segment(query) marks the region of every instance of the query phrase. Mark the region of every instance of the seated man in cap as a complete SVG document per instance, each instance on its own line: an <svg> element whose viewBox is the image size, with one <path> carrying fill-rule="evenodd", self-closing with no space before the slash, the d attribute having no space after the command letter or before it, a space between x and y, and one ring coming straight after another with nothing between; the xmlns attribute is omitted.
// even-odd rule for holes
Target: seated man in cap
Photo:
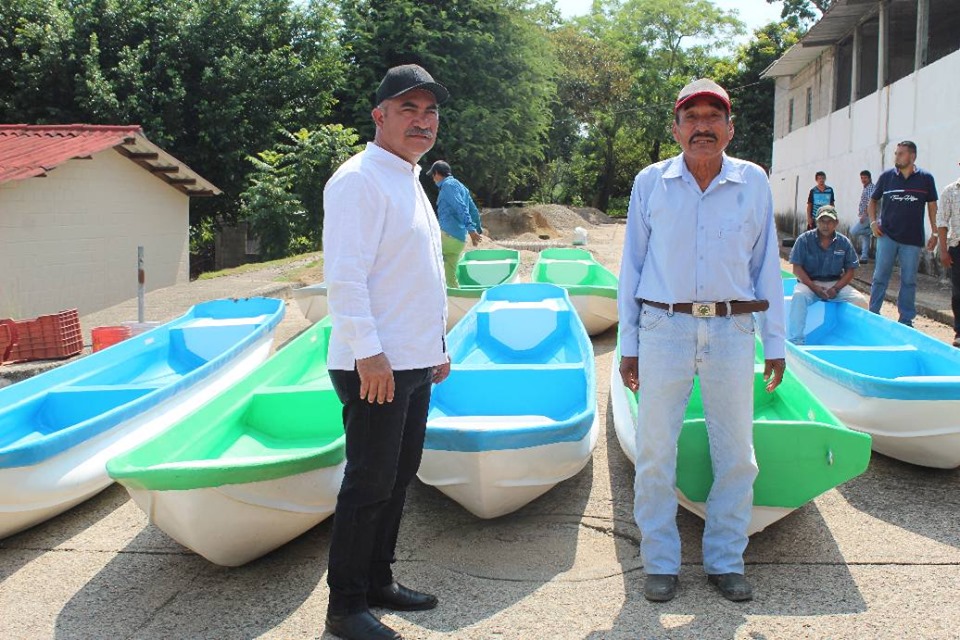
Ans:
<svg viewBox="0 0 960 640"><path fill-rule="evenodd" d="M824 205L817 211L816 228L806 232L798 237L791 252L790 261L798 280L790 307L788 327L788 339L795 344L804 345L807 307L818 300L851 302L864 308L868 306L866 297L849 285L859 264L857 253L849 239L836 231L838 223L837 210L831 205Z"/></svg>
<svg viewBox="0 0 960 640"><path fill-rule="evenodd" d="M479 213L466 186L452 175L451 166L446 162L438 159L430 168L428 173L438 187L437 212L440 227L443 258L447 287L459 287L456 272L457 264L464 249L467 235L471 238L473 246L477 246L481 240Z"/></svg>

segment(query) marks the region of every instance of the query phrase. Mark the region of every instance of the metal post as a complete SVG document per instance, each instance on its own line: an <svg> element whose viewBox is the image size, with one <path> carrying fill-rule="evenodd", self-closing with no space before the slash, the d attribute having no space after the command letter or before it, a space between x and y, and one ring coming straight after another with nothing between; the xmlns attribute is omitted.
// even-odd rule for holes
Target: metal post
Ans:
<svg viewBox="0 0 960 640"><path fill-rule="evenodd" d="M145 283L144 260L144 246L138 246L138 322L142 324L145 320Z"/></svg>

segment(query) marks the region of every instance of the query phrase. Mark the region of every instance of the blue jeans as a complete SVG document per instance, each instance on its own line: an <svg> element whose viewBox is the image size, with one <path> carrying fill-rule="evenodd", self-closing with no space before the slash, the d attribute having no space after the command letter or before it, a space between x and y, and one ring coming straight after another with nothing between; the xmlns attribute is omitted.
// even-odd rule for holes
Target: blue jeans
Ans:
<svg viewBox="0 0 960 640"><path fill-rule="evenodd" d="M338 496L332 532L327 579L330 590L328 612L341 616L367 610L366 594L369 588L385 586L394 581L391 570L406 492L420 465L432 385L432 369L394 371L395 389L394 402L378 405L359 398L360 380L356 371L330 370L330 379L343 405L343 418L346 435L346 461L345 474Z"/></svg>
<svg viewBox="0 0 960 640"><path fill-rule="evenodd" d="M640 400L638 419L634 516L642 534L641 553L646 573L678 575L680 566L680 539L676 520L677 512L676 479L677 443L695 375L699 376L706 420L714 480L707 502L703 546L704 566L708 574L744 573L743 553L748 543L747 529L751 518L754 481L758 472L753 447L754 324L751 314L705 319L644 306L641 311L639 337L639 362Z"/></svg>
<svg viewBox="0 0 960 640"><path fill-rule="evenodd" d="M872 233L869 220L862 222L858 222L849 228L851 239L858 238L860 245L860 259L865 260L869 258L869 250Z"/></svg>
<svg viewBox="0 0 960 640"><path fill-rule="evenodd" d="M899 243L885 235L877 238L876 261L872 282L869 308L871 312L879 314L895 262L899 256L900 272L900 287L897 299L900 323L911 325L916 315L915 301L916 291L916 280L922 247Z"/></svg>

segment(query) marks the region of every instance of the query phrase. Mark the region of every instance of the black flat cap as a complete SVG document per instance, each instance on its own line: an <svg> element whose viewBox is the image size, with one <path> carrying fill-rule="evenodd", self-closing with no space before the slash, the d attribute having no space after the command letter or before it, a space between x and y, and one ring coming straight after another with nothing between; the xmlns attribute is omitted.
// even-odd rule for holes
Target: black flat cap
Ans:
<svg viewBox="0 0 960 640"><path fill-rule="evenodd" d="M444 86L436 82L428 72L418 65L410 64L393 67L388 70L381 82L376 93L376 105L388 99L394 98L414 89L422 89L433 93L438 104L445 102L449 97L449 92Z"/></svg>

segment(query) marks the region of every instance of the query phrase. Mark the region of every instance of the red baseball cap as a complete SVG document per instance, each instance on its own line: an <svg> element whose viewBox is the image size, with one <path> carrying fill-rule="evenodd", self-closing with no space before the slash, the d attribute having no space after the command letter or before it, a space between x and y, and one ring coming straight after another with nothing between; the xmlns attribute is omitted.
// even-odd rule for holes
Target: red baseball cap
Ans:
<svg viewBox="0 0 960 640"><path fill-rule="evenodd" d="M674 109L675 113L691 100L698 97L711 97L720 101L729 113L731 109L731 103L728 94L722 87L712 80L703 78L694 81L688 84L679 92Z"/></svg>

